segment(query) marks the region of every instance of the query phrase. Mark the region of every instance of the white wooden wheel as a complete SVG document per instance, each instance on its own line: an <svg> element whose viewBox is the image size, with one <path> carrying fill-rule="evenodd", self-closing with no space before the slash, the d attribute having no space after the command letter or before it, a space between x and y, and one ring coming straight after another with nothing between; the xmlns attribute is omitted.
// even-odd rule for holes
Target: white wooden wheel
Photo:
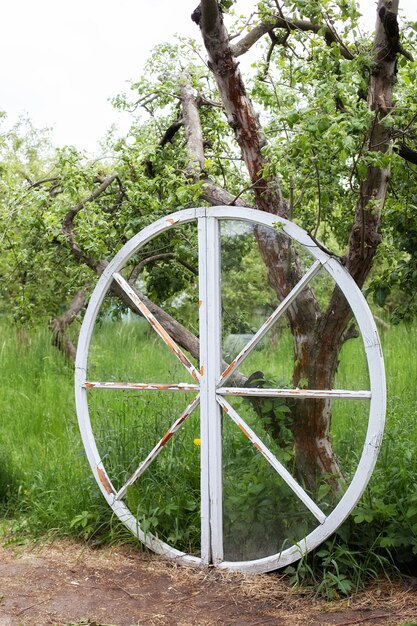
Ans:
<svg viewBox="0 0 417 626"><path fill-rule="evenodd" d="M129 241L107 266L92 295L80 332L76 361L75 388L77 413L84 447L93 473L105 499L118 517L144 544L157 553L193 566L213 565L217 567L252 573L264 572L288 565L316 547L338 528L350 513L361 496L371 476L380 447L384 426L386 397L384 366L378 333L369 308L360 290L343 266L314 243L307 233L293 223L269 214L252 209L223 206L224 207L186 209L162 218L144 229ZM226 383L272 326L285 312L300 292L320 271L326 271L343 293L350 306L362 337L369 373L369 390L248 388L228 387ZM230 397L235 395L280 398L342 398L369 402L369 416L363 449L353 478L340 500L329 514L325 513L232 406ZM312 263L302 278L226 369L222 369L219 225L222 220L235 220L275 228L278 223L281 230L312 256ZM244 433L249 440L316 521L316 527L307 536L288 539L287 547L280 552L252 560L230 561L224 560L223 539L222 420L232 420ZM201 556L197 557L177 550L143 529L124 501L127 488L138 480L198 405L200 413ZM178 226L196 220L198 229L199 265L199 296L200 362L198 370L154 317L119 272L138 250L158 235ZM151 384L138 381L134 383L92 381L87 379L88 356L93 329L104 298L114 279L194 379L194 383ZM147 391L193 392L193 399L136 469L122 487L117 490L113 485L98 450L89 414L88 394L90 388Z"/></svg>

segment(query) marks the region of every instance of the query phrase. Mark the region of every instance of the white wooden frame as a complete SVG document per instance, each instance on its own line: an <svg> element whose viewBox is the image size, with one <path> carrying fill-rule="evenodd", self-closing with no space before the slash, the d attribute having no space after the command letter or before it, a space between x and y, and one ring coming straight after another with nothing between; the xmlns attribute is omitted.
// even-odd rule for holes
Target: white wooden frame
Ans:
<svg viewBox="0 0 417 626"><path fill-rule="evenodd" d="M75 387L77 412L82 439L91 468L105 499L119 518L144 544L157 553L193 566L213 565L219 568L254 573L266 572L289 564L317 546L339 527L350 513L361 496L373 471L381 443L385 417L386 398L384 366L378 333L369 308L361 292L345 268L333 257L327 254L297 225L276 216L248 208L222 206L211 208L186 209L162 218L144 229L124 245L104 271L91 297L80 333L76 360ZM324 267L347 298L362 336L369 370L370 389L361 391L340 390L259 389L228 387L224 384L273 324L285 311L299 292ZM280 397L369 399L370 405L368 426L362 454L352 481L341 499L327 517L316 504L229 404L227 395L255 395ZM225 371L221 372L220 263L219 240L219 219L237 220L272 227L279 224L282 231L309 251L315 261L301 280ZM280 553L249 561L232 562L223 560L222 493L222 443L221 432L222 410L235 422L306 507L317 518L318 525L309 535ZM144 533L139 524L122 500L127 488L142 474L198 405L200 409L201 439L201 558L178 551L149 533ZM174 227L194 220L198 221L200 324L200 370L196 369L119 273L122 268L139 249L154 237ZM197 384L162 384L93 382L86 379L89 346L94 326L101 304L113 280L117 282L192 376ZM110 389L164 390L168 392L195 391L195 397L120 490L114 488L101 459L95 442L89 415L87 396L89 388Z"/></svg>

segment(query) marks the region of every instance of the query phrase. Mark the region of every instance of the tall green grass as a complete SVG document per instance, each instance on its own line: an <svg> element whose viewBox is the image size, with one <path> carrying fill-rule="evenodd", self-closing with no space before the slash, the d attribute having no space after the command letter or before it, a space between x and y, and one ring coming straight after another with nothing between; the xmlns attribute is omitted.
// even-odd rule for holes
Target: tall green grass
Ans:
<svg viewBox="0 0 417 626"><path fill-rule="evenodd" d="M72 368L51 345L49 332L41 330L27 334L17 334L14 329L2 324L0 339L0 365L2 388L0 399L0 448L1 452L0 499L3 513L14 520L14 528L19 533L21 529L34 533L53 532L64 535L70 532L71 521L82 511L105 510L89 475L87 465L76 422L72 387L73 375Z"/></svg>
<svg viewBox="0 0 417 626"><path fill-rule="evenodd" d="M73 396L73 369L50 343L49 333L41 330L20 336L4 323L0 326L0 368L2 384L0 403L0 510L7 521L9 536L19 538L50 532L104 541L126 538L126 533L114 519L99 492L86 461L77 426ZM399 325L382 334L388 381L388 406L386 434L374 477L355 512L331 540L289 572L295 581L313 581L334 593L346 593L359 584L365 574L377 574L394 562L411 572L417 561L417 362L417 338L415 330ZM280 549L283 536L309 531L301 529L302 515L286 490L276 485L259 455L255 455L237 429L225 427L224 459L226 552L229 558L262 556L271 549ZM183 549L198 553L199 533L199 473L198 416L197 412L158 458L151 471L127 494L128 505L147 529ZM131 393L94 390L91 395L91 415L100 451L116 487L121 484L190 400L189 394ZM143 325L105 322L94 336L88 377L94 380L128 380L162 382L188 382L187 373ZM345 460L346 473L354 472L365 432L358 425L366 412L348 402L338 401L332 434L337 451ZM337 383L339 387L362 388L366 383L366 367L354 341L347 343L342 354ZM283 378L285 369L275 369L270 347L255 353L247 366L251 371L262 366L267 376ZM253 427L262 428L248 402L238 408ZM283 501L291 526L273 525ZM289 467L292 461L290 451L277 447L275 451ZM290 343L283 337L284 352L290 358ZM247 545L257 533L263 540ZM242 544L248 549L246 555L238 555ZM261 436L273 447L265 430Z"/></svg>
<svg viewBox="0 0 417 626"><path fill-rule="evenodd" d="M351 515L332 537L310 555L288 570L294 583L307 583L315 585L317 590L330 597L340 594L346 594L358 588L369 578L400 571L415 576L417 572L417 355L417 338L416 327L400 325L381 332L387 379L387 417L383 443L376 467L369 484L361 500ZM344 347L348 354L352 347L347 343Z"/></svg>

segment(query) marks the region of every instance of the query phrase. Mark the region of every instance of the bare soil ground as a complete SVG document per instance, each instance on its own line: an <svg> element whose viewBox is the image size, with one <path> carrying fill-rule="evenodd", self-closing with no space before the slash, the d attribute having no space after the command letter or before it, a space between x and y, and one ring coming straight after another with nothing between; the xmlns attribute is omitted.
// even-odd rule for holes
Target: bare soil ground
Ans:
<svg viewBox="0 0 417 626"><path fill-rule="evenodd" d="M417 625L417 591L401 582L393 583L381 582L352 598L328 603L314 597L313 593L291 590L279 574L251 576L219 572L214 570L192 570L164 561L158 557L123 547L93 550L72 542L60 541L49 545L0 548L0 626L88 625L93 626L226 626L230 625L249 626L349 626L397 626L405 624Z"/></svg>

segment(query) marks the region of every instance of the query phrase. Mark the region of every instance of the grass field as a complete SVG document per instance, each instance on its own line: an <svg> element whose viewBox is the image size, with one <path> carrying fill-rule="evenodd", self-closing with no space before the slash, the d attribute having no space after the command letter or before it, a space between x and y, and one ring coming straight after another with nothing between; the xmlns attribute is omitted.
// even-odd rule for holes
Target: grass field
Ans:
<svg viewBox="0 0 417 626"><path fill-rule="evenodd" d="M72 368L52 346L46 330L20 335L3 324L0 330L0 367L3 390L0 399L0 505L9 535L20 541L24 536L44 534L73 535L96 541L114 541L127 538L127 533L114 519L100 494L86 462L75 416ZM361 560L355 553L373 554L372 571L385 567L391 557L411 570L417 551L417 413L416 364L417 338L414 329L398 326L382 333L388 383L388 409L386 435L374 477L354 515L341 527L337 539L329 540L317 558L328 573L336 550L339 560L338 585ZM280 548L283 536L302 536L310 528L310 520L263 460L248 447L242 434L229 424L224 425L225 550L227 558L252 558ZM199 431L197 411L145 475L128 493L126 501L146 529L156 533L178 547L198 554L199 534ZM116 487L120 486L190 400L189 394L137 393L95 390L91 392L90 414L102 457ZM140 323L104 323L94 337L88 377L93 380L134 380L142 382L188 382L187 373ZM353 410L351 401L335 401L332 438L347 476L355 469L365 430L366 405L360 400ZM363 388L367 377L362 352L354 342L348 342L341 357L337 387ZM275 382L286 378L286 358L290 359L291 346L284 334L277 342L282 348L280 360L274 359L271 346L254 354L248 362L246 374L260 367ZM287 466L292 468L291 442L282 448L273 444L248 402L237 400L235 406ZM309 574L310 565L292 572L297 579ZM285 522L279 514L285 507Z"/></svg>

